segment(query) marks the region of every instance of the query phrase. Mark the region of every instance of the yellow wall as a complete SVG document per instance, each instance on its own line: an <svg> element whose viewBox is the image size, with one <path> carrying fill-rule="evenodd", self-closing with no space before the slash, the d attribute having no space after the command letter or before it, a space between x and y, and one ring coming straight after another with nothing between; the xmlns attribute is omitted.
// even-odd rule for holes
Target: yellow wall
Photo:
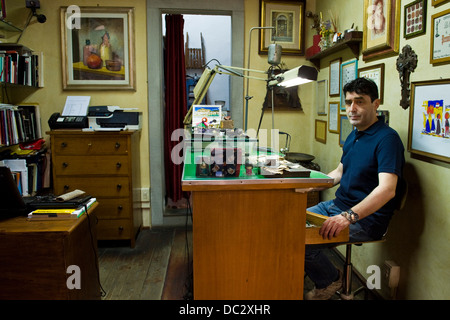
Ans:
<svg viewBox="0 0 450 320"><path fill-rule="evenodd" d="M448 164L419 158L405 151L406 163L405 173L410 187L406 207L394 217L389 229L388 239L386 243L368 244L354 249L353 260L355 268L367 277L366 269L370 265L381 265L386 260L394 260L401 268L401 277L397 295L398 299L449 299L450 289L447 285L450 281L450 257L449 253L450 233L450 212L448 204L448 194L450 173ZM281 130L289 132L292 136L291 151L313 154L324 172L329 172L337 166L342 152L338 134L328 132L326 145L314 140L314 119L328 120L327 116L318 116L315 110L315 93L313 85L304 85L299 92L304 112L276 112L275 126ZM396 68L397 56L364 62L360 56L357 64L360 68L381 63L385 63L385 87L384 104L380 106L380 110L390 110L390 125L399 132L406 149L408 137L409 110L404 110L399 106L401 86ZM417 81L449 78L450 65L432 66L429 62L429 49L431 24L431 15L450 8L450 3L434 8L428 0L428 8L426 34L406 41L403 37L403 6L413 1L402 1L400 25L400 50L408 43L418 56L419 62L415 71L411 76L411 82ZM338 28L342 30L350 28L353 22L362 32L363 28L363 0L338 0L334 1L318 0L308 2L308 8L315 12L322 12L325 19L330 17L329 10L338 17ZM257 128L260 106L264 98L265 87L254 82L250 86L250 95L254 95L249 122ZM354 58L350 50L346 49L322 59L319 80L328 79L329 69L329 62L340 57L345 62ZM259 0L246 0L246 30L259 24ZM257 55L257 38L252 36L251 67L267 69L267 57ZM283 56L282 60L290 67L305 63L304 57L295 57ZM307 19L307 47L311 46L313 31L308 27L312 21ZM262 126L270 130L271 124L271 116L267 112ZM335 187L322 195L322 199L331 199L334 195ZM329 101L337 101L340 99L328 97Z"/></svg>
<svg viewBox="0 0 450 320"><path fill-rule="evenodd" d="M138 108L143 114L141 141L141 183L143 188L149 188L150 181L149 177L148 126L147 71L146 20L146 1L142 0L124 3L118 0L100 0L95 2L83 0L74 1L60 0L58 1L41 1L41 9L37 9L38 13L43 14L47 17L47 21L43 24L38 23L34 17L29 26L23 34L20 43L36 51L44 52L45 87L38 89L12 89L8 90L9 101L2 95L3 102L19 103L24 102L35 102L40 104L41 120L44 132L49 130L47 121L53 112L62 112L67 96L72 95L91 95L90 105L115 105L125 108ZM77 90L63 91L62 84L60 14L60 7L74 4L81 6L131 6L135 8L134 14L135 22L136 81L136 91L101 91L97 90L81 91ZM7 19L19 27L24 26L30 10L25 8L25 2L7 0L6 4L7 12ZM16 41L17 37L12 34L6 34L10 37L7 41Z"/></svg>

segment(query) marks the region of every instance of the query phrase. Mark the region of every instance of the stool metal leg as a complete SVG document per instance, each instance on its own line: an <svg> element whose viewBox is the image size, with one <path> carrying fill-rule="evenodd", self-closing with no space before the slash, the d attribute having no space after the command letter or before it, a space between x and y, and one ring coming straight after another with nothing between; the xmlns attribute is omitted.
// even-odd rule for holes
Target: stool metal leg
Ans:
<svg viewBox="0 0 450 320"><path fill-rule="evenodd" d="M354 295L351 291L352 277L352 269L351 256L352 244L347 244L346 247L346 259L343 272L343 287L342 291L340 295L341 299L346 300L353 300Z"/></svg>

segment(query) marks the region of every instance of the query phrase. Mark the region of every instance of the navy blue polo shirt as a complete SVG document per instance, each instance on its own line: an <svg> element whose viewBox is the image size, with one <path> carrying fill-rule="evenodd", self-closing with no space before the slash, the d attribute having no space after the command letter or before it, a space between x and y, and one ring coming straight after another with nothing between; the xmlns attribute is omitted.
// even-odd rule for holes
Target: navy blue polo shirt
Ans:
<svg viewBox="0 0 450 320"><path fill-rule="evenodd" d="M382 172L393 173L402 178L402 174L404 163L404 148L401 140L397 132L381 121L378 121L364 131L353 130L349 135L344 143L341 161L343 165L343 173L339 187L336 192L334 202L336 206L343 211L347 210L362 201L378 184L378 174ZM372 225L376 229L380 229L379 232L384 233L395 208L395 201L391 200L375 213L361 220L360 223L364 225Z"/></svg>

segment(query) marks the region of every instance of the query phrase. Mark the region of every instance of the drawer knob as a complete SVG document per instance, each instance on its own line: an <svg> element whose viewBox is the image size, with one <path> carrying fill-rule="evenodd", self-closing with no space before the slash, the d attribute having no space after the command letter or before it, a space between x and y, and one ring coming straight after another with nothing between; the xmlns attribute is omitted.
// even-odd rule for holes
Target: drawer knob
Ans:
<svg viewBox="0 0 450 320"><path fill-rule="evenodd" d="M121 184L117 184L117 190L119 190L123 187L122 186Z"/></svg>
<svg viewBox="0 0 450 320"><path fill-rule="evenodd" d="M123 231L124 230L123 226L119 226L118 229L119 231Z"/></svg>
<svg viewBox="0 0 450 320"><path fill-rule="evenodd" d="M116 149L120 148L120 143L118 142L115 143L115 147Z"/></svg>
<svg viewBox="0 0 450 320"><path fill-rule="evenodd" d="M62 149L63 148L67 147L67 143L63 142L61 144Z"/></svg>
<svg viewBox="0 0 450 320"><path fill-rule="evenodd" d="M121 205L120 205L117 207L119 211L123 210L123 206Z"/></svg>
<svg viewBox="0 0 450 320"><path fill-rule="evenodd" d="M68 163L67 162L63 162L62 165L63 168L67 168L68 167Z"/></svg>
<svg viewBox="0 0 450 320"><path fill-rule="evenodd" d="M63 187L66 192L69 188L69 185L64 185Z"/></svg>
<svg viewBox="0 0 450 320"><path fill-rule="evenodd" d="M121 163L119 162L118 161L116 165L117 169L121 168Z"/></svg>

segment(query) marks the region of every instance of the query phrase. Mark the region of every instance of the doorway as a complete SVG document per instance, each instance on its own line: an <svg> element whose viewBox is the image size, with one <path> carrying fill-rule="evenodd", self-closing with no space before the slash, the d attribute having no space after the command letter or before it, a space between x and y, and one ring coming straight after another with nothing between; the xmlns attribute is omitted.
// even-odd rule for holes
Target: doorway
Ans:
<svg viewBox="0 0 450 320"><path fill-rule="evenodd" d="M163 96L164 90L163 85L162 18L162 13L179 14L222 15L230 17L231 25L231 66L244 67L244 2L240 0L212 0L208 1L196 0L187 1L181 0L172 1L158 0L147 0L148 67L149 143L150 154L149 165L150 169L151 209L150 226L169 226L185 224L185 217L164 217L165 201L163 137L163 110L164 100ZM243 127L243 109L244 103L243 78L233 77L229 79L230 87L230 108L236 127Z"/></svg>

